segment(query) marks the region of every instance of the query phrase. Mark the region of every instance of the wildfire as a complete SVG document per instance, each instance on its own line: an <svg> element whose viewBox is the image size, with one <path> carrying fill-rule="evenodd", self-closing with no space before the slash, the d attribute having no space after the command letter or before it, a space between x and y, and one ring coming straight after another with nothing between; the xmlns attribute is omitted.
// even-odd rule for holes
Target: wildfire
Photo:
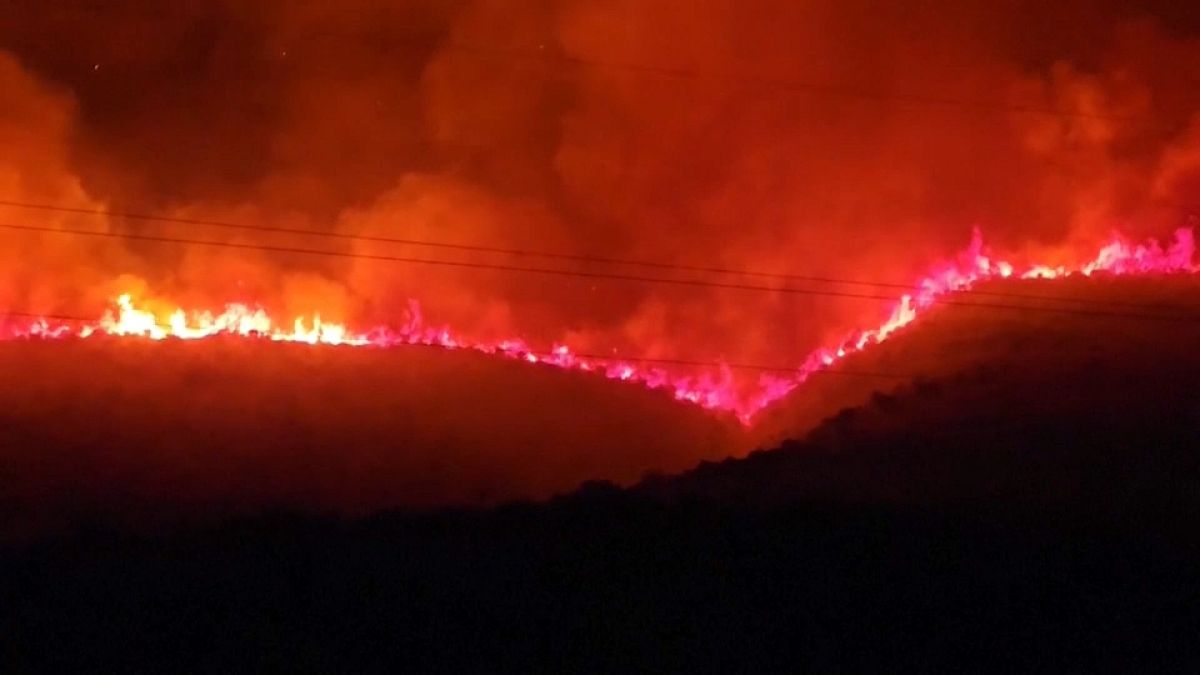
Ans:
<svg viewBox="0 0 1200 675"><path fill-rule="evenodd" d="M1020 270L1012 264L985 255L980 234L976 231L969 246L955 260L939 265L899 299L887 318L877 327L856 332L836 346L815 351L790 374L761 376L756 391L747 395L737 387L730 368L719 366L717 374L679 375L642 363L580 356L563 344L541 352L517 338L493 342L474 341L443 327L428 327L415 300L401 325L356 332L343 325L323 321L319 314L294 319L290 324L276 324L264 309L231 303L220 313L174 311L164 316L138 307L130 294L120 295L100 320L82 326L49 318L34 319L21 325L0 323L4 337L55 339L107 336L162 340L173 339L194 340L226 335L282 342L363 347L394 347L404 345L423 345L451 349L467 349L527 362L583 371L672 392L675 398L707 409L730 412L747 425L758 411L792 391L815 373L828 368L850 355L886 340L897 331L917 320L943 296L971 289L976 283L996 279L1055 279L1073 275L1198 273L1200 268L1193 260L1195 244L1191 229L1179 229L1167 248L1153 240L1136 246L1118 235L1091 260L1073 267L1036 265Z"/></svg>
<svg viewBox="0 0 1200 675"><path fill-rule="evenodd" d="M298 318L294 320L290 330L274 325L268 314L261 308L253 308L240 304L229 304L221 314L215 315L210 312L193 313L190 317L181 309L174 310L164 322L151 312L137 308L130 294L123 294L115 300L116 314L110 309L96 325L83 327L78 335L85 338L97 333L115 336L135 336L158 340L171 338L192 340L224 335L265 338L276 341L362 346L373 344L369 338L350 334L343 325L323 322L317 313L309 320Z"/></svg>

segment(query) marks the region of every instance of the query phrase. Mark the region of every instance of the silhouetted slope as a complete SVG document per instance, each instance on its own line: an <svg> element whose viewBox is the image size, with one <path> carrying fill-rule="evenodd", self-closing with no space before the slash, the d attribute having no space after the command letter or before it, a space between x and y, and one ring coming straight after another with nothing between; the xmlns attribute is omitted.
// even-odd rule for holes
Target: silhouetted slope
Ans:
<svg viewBox="0 0 1200 675"><path fill-rule="evenodd" d="M674 670L741 670L802 664L819 669L1081 669L1179 666L1195 658L1195 635L1200 626L1200 580L1194 520L1172 525L1163 521L1099 522L1058 513L1009 513L981 508L909 509L803 505L758 509L702 499L667 504L597 486L546 505L424 517L384 516L353 524L312 518L261 520L152 539L95 536L0 558L0 665L14 670L131 667L216 672L250 669L373 670L619 670L660 666Z"/></svg>
<svg viewBox="0 0 1200 675"><path fill-rule="evenodd" d="M673 481L657 481L651 489L664 494L697 493L761 500L822 499L927 503L949 500L1025 499L1040 502L1107 504L1116 509L1125 501L1176 500L1190 507L1200 503L1200 354L1200 286L1191 278L1097 279L1050 284L995 284L988 289L1014 293L1040 292L1097 303L1072 305L1081 315L945 307L894 339L848 361L846 369L912 373L914 381L894 386L856 385L867 402L837 411L799 439L785 441L774 451L755 453L744 461L707 464ZM814 380L777 408L757 432L764 438L789 425L803 426L803 420L851 395L855 384L832 378Z"/></svg>
<svg viewBox="0 0 1200 675"><path fill-rule="evenodd" d="M759 447L773 447L788 439L803 438L826 419L845 409L863 405L874 392L889 392L908 381L945 379L983 368L999 373L1047 373L1041 380L997 382L997 386L1028 386L1031 390L1018 397L1052 410L1058 399L1127 396L1135 400L1154 390L1157 380L1178 380L1199 367L1196 345L1200 344L1200 280L1195 277L1095 277L1044 281L1008 281L983 284L977 289L984 294L960 294L949 297L952 302L980 304L978 308L960 304L940 306L887 341L838 363L834 370L904 375L900 381L873 377L818 375L762 414L751 431ZM1027 407L998 412L1016 419L1029 411ZM958 413L966 417L972 413L966 402ZM941 405L954 407L952 400Z"/></svg>
<svg viewBox="0 0 1200 675"><path fill-rule="evenodd" d="M655 480L642 485L649 493L663 496L700 495L720 500L784 503L800 499L927 504L961 501L1011 500L1117 510L1130 506L1155 503L1200 514L1200 401L1196 400L1200 363L1167 361L1153 366L1148 362L1165 356L1155 352L1138 363L1096 365L1079 369L1067 364L1033 367L1006 361L949 379L923 381L888 394L875 394L868 405L840 412L801 441L790 441L776 449L754 453L746 459L706 464L677 478Z"/></svg>
<svg viewBox="0 0 1200 675"><path fill-rule="evenodd" d="M912 333L911 345L991 345L954 354L952 374L929 375L830 418L802 441L623 489L599 482L545 503L419 515L391 513L356 521L312 517L264 518L143 537L93 531L0 554L0 664L13 670L123 666L224 672L231 669L390 670L751 670L805 667L816 670L1195 670L1200 629L1200 482L1195 325L1187 323L1010 322L999 332L961 332L968 318L945 311ZM938 358L905 348L914 363Z"/></svg>
<svg viewBox="0 0 1200 675"><path fill-rule="evenodd" d="M89 521L100 523L213 519L284 509L361 514L387 508L486 505L514 499L548 498L596 477L630 485L649 471L679 471L701 459L727 457L740 428L734 420L722 421L665 393L589 375L464 352L418 347L381 350L321 347L231 339L198 342L123 340L0 342L0 535L25 528L58 528Z"/></svg>

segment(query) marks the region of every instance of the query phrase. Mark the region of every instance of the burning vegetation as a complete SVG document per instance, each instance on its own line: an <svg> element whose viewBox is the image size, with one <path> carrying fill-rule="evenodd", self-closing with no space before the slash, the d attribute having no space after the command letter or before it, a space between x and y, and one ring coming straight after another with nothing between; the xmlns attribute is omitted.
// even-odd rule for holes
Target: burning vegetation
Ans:
<svg viewBox="0 0 1200 675"><path fill-rule="evenodd" d="M218 2L192 7L133 0L105 4L70 0L56 4L15 2L0 22L0 225L0 283L0 311L96 320L124 294L166 332L182 307L186 332L212 332L196 311L254 323L261 308L275 330L308 340L360 340L381 325L402 341L444 341L428 327L453 326L452 342L600 370L666 387L680 398L748 418L841 348L869 343L905 322L923 298L963 282L940 276L936 265L977 226L1021 274L1039 265L1083 269L1116 229L1136 243L1189 227L1200 179L1200 128L1189 92L1200 69L1200 26L1161 7L1133 11L1118 2L1004 6L981 1L915 8L909 3L791 1L687 3L581 0L513 4L499 0L424 0L404 3ZM968 259L947 268L962 276L1001 275ZM770 370L670 365L664 361L764 365ZM913 308L880 308L910 291ZM556 276L515 272L512 267L553 269ZM909 285L934 269L931 287Z"/></svg>
<svg viewBox="0 0 1200 675"><path fill-rule="evenodd" d="M1166 248L1154 240L1137 246L1117 236L1089 261L1072 265L1031 264L1020 268L984 254L979 233L955 261L941 264L899 299L889 315L878 327L854 331L837 346L815 350L791 374L761 375L748 392L745 383L737 381L728 365L716 362L721 375L675 375L664 369L635 361L581 356L566 345L555 345L542 352L518 338L495 341L473 341L446 327L428 327L422 320L419 304L413 301L404 322L395 327L381 326L365 331L323 321L318 313L282 324L274 322L265 309L230 303L221 313L173 311L164 317L136 306L130 294L121 294L99 321L76 321L39 317L5 322L5 336L53 339L86 338L97 335L138 338L195 340L226 335L272 341L357 347L435 346L447 349L466 349L533 363L600 374L608 378L671 391L676 399L709 409L734 414L743 424L750 424L755 414L816 374L833 368L841 359L880 343L946 297L961 294L968 297L962 304L1010 310L1089 311L1078 307L989 304L987 296L977 303L970 300L972 286L1001 278L1054 280L1073 276L1193 274L1200 268L1193 261L1195 247L1192 230L1180 229Z"/></svg>
<svg viewBox="0 0 1200 675"><path fill-rule="evenodd" d="M888 341L935 309L967 306L1005 316L1147 315L1186 318L1189 310L1078 298L1058 289L1061 279L1196 273L1193 232L1200 177L1200 105L1186 97L1200 71L1200 20L1153 8L1131 12L1123 3L939 4L770 0L753 4L579 0L514 4L501 0L212 3L187 7L140 0L67 2L14 4L0 19L0 331L5 349L83 359L156 344L172 355L185 340L218 354L230 343L284 359L405 359L406 347L444 347L447 362L470 364L491 355L497 372L542 383L555 366L596 385L606 378L647 386L652 408L674 397L700 441L694 458L749 450L743 436L819 374L910 379L907 369L857 373L847 360ZM630 385L597 397L598 414L625 421ZM594 478L677 466L673 439L668 463L650 456ZM451 391L473 392L470 374L439 380L448 411L462 411ZM518 435L530 456L557 453L564 439ZM271 370L249 357L238 361L240 379ZM638 452L647 452L646 423L631 424ZM38 372L5 379L12 397ZM566 480L550 481L522 494L545 494ZM977 233L965 251L946 259L972 229ZM351 425L354 417L309 409Z"/></svg>
<svg viewBox="0 0 1200 675"><path fill-rule="evenodd" d="M1199 264L1195 241L1200 210L1200 4L1170 0L208 0L0 0L0 670L180 670L263 670L372 671L392 662L414 670L553 670L739 669L802 649L816 671L897 669L971 671L985 664L1112 668L1122 647L1143 660L1174 651L1191 659L1200 620Z"/></svg>

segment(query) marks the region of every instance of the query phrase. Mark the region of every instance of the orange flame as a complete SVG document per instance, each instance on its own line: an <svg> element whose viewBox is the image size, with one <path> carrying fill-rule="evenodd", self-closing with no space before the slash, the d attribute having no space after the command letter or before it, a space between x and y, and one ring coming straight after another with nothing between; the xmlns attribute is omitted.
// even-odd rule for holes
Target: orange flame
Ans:
<svg viewBox="0 0 1200 675"><path fill-rule="evenodd" d="M1137 246L1117 235L1091 260L1073 267L1032 265L1019 272L1013 264L985 256L980 232L976 231L969 246L953 261L938 266L909 293L901 296L887 318L877 327L856 332L837 346L816 350L788 377L762 376L757 391L748 395L739 392L729 367L721 366L717 377L710 373L682 376L642 364L578 356L567 345L555 345L547 352L538 352L518 338L492 342L472 341L445 328L425 327L418 304L413 300L406 320L398 327L380 327L367 332L354 332L343 325L323 321L319 314L294 319L289 325L277 325L263 309L229 303L221 313L174 311L164 318L136 306L130 294L121 295L99 321L80 327L45 318L18 325L0 323L0 336L50 339L87 338L99 335L136 338L197 340L217 336L236 336L283 342L364 347L390 347L402 345L425 345L451 349L468 349L527 362L602 374L608 378L671 391L675 398L711 410L730 412L747 425L758 411L789 393L816 372L829 368L849 355L881 342L918 319L944 295L965 291L981 281L1012 278L1029 279L1055 279L1074 275L1198 273L1200 269L1193 261L1195 242L1191 229L1180 229L1166 249L1154 240Z"/></svg>

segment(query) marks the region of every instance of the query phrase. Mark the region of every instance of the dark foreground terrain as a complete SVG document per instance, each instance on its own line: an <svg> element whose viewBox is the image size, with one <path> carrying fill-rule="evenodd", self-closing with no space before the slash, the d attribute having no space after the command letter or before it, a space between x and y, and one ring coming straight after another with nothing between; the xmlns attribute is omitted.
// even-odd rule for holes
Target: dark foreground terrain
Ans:
<svg viewBox="0 0 1200 675"><path fill-rule="evenodd" d="M1195 671L1200 659L1200 364L1195 353L1200 321L996 318L986 331L970 316L945 312L912 335L878 349L878 367L930 373L830 417L811 432L744 458L703 464L684 474L651 476L626 489L598 481L548 502L430 512L391 511L364 518L314 505L282 515L240 514L222 522L210 516L133 531L103 517L0 552L0 671L135 670L499 671L685 670L747 670L803 664L816 670ZM151 456L159 448L138 446L137 456Z"/></svg>
<svg viewBox="0 0 1200 675"><path fill-rule="evenodd" d="M1161 397L1127 395L1089 405L1065 404L1053 415L1020 414L1021 425L997 425L996 412L1019 405L995 394L951 429L935 416L941 401L966 402L984 384L994 392L1005 375L981 372L944 383L922 383L827 422L806 441L625 490L599 482L545 504L515 504L491 510L379 515L364 520L279 515L140 535L89 530L8 551L0 578L0 668L13 672L118 666L215 671L247 668L340 671L448 668L478 670L629 670L635 666L735 670L803 663L829 671L871 667L1027 669L1186 669L1200 663L1200 488L1192 403L1186 378L1160 383Z"/></svg>
<svg viewBox="0 0 1200 675"><path fill-rule="evenodd" d="M307 519L266 519L162 538L132 540L102 536L27 553L5 561L3 667L9 672L121 666L208 671L291 668L343 671L444 666L491 671L540 668L625 670L637 665L733 670L798 662L839 670L864 666L1036 668L1068 669L1118 665L1181 666L1196 659L1200 580L1193 522L1147 524L1140 516L1119 523L1083 521L1060 514L998 514L986 508L903 510L800 505L758 513L701 501L665 507L642 498L598 489L545 507L511 507L490 513L414 517L390 516L354 523Z"/></svg>
<svg viewBox="0 0 1200 675"><path fill-rule="evenodd" d="M492 506L515 500L545 499L574 489L586 480L607 480L630 486L648 471L677 472L733 453L740 430L734 420L719 420L694 406L677 403L665 392L614 383L601 377L459 351L432 348L354 349L231 339L202 341L91 340L54 342L0 341L0 541L60 528L82 520L128 525L190 519L219 520L267 511L313 511L359 516L384 510Z"/></svg>

